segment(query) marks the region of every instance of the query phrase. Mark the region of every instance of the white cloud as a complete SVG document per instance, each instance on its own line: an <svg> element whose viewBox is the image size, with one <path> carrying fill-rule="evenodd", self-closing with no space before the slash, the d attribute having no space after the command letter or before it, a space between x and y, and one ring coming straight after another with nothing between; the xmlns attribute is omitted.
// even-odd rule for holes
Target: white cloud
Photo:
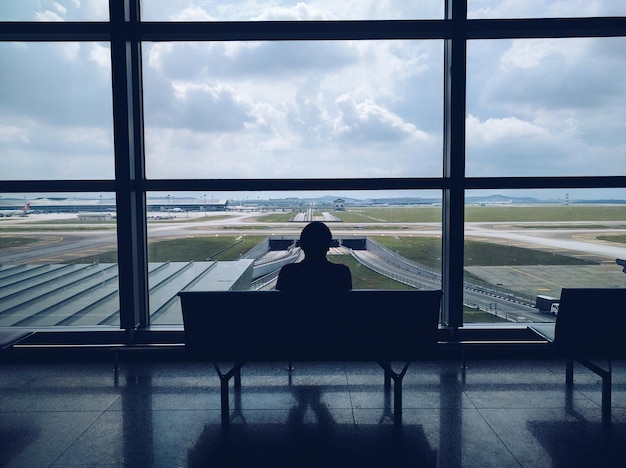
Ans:
<svg viewBox="0 0 626 468"><path fill-rule="evenodd" d="M70 62L76 61L79 57L80 50L81 48L81 44L76 42L62 42L53 44L53 48L65 61Z"/></svg>
<svg viewBox="0 0 626 468"><path fill-rule="evenodd" d="M384 143L389 140L404 139L425 140L429 137L413 125L404 121L397 115L378 105L370 99L357 103L349 94L343 94L335 101L339 114L332 123L334 133L337 137L369 141L376 141L380 143Z"/></svg>
<svg viewBox="0 0 626 468"><path fill-rule="evenodd" d="M514 117L496 118L491 118L481 121L476 117L470 114L466 120L466 130L468 137L468 144L487 145L498 143L514 144L529 138L543 138L549 134L545 129L530 122L527 122Z"/></svg>
<svg viewBox="0 0 626 468"><path fill-rule="evenodd" d="M468 3L468 17L473 18L529 18L548 17L552 18L565 17L601 16L625 15L625 10L623 0L526 0L522 1L516 0L473 0Z"/></svg>
<svg viewBox="0 0 626 468"><path fill-rule="evenodd" d="M164 58L174 50L174 43L164 42L157 42L159 43L148 44L144 45L143 50L148 63L144 64L156 71L161 72L163 71L164 62Z"/></svg>
<svg viewBox="0 0 626 468"><path fill-rule="evenodd" d="M176 21L214 21L217 19L209 14L206 10L201 7L197 6L190 6L185 8L178 13L173 15L172 19Z"/></svg>
<svg viewBox="0 0 626 468"><path fill-rule="evenodd" d="M29 141L28 135L24 128L18 126L10 125L4 125L0 124L0 143L15 143L17 142L26 143Z"/></svg>
<svg viewBox="0 0 626 468"><path fill-rule="evenodd" d="M42 122L31 118L14 118L12 124L0 122L0 165L3 169L3 177L10 179L71 179L75 178L100 179L114 177L114 164L112 134L110 129L96 127L73 126L69 132L63 125Z"/></svg>
<svg viewBox="0 0 626 468"><path fill-rule="evenodd" d="M588 54L589 45L589 41L583 40L533 39L531 40L523 39L521 40L513 40L510 48L501 57L501 66L505 69L512 67L527 69L545 65L549 61L571 67L576 66L583 62Z"/></svg>
<svg viewBox="0 0 626 468"><path fill-rule="evenodd" d="M260 14L252 19L257 21L298 20L323 20L336 19L335 16L328 12L328 10L320 9L315 8L304 2L300 2L295 5L288 7L274 6L264 9Z"/></svg>
<svg viewBox="0 0 626 468"><path fill-rule="evenodd" d="M52 2L52 7L57 11L59 15L64 16L67 14L67 8L57 2ZM74 1L75 8L76 6L80 7L80 2L77 6L75 2Z"/></svg>
<svg viewBox="0 0 626 468"><path fill-rule="evenodd" d="M148 169L150 177L327 177L440 176L442 169L442 125L443 41L244 41L240 42L173 42L143 43L144 96ZM626 92L626 50L624 38L469 41L467 130L468 172L475 176L502 175L626 174L624 157ZM87 153L99 154L94 166L111 175L111 105L109 48L106 44L84 43L0 44L0 67L4 73L0 90L0 158L22 158L13 173L17 178L29 160L28 175L46 177L55 167L47 160L58 157L68 178L90 177L92 168L81 167ZM142 4L144 19L200 20L405 18L427 10L426 17L440 17L443 2L332 0L226 1L156 0ZM469 8L502 17L541 12L595 14L624 9L622 1L567 0L492 1L472 0ZM33 0L23 10L45 22L108 18L107 0ZM10 1L12 10L27 3Z"/></svg>
<svg viewBox="0 0 626 468"><path fill-rule="evenodd" d="M622 174L626 169L626 163L623 158L626 143L623 138L616 140L611 138L594 141L588 138L584 125L573 117L560 119L549 113L539 115L537 121L529 122L512 117L480 119L470 114L466 120L467 140L467 173L471 176L578 176Z"/></svg>
<svg viewBox="0 0 626 468"><path fill-rule="evenodd" d="M64 21L64 18L57 13L49 10L45 11L35 13L35 19L36 21L45 22L60 22Z"/></svg>
<svg viewBox="0 0 626 468"><path fill-rule="evenodd" d="M92 61L98 65L102 69L107 72L107 76L110 76L111 64L110 49L100 44L91 44L91 49L89 53L88 59Z"/></svg>
<svg viewBox="0 0 626 468"><path fill-rule="evenodd" d="M164 108L154 108L150 102L146 104L147 113L155 118L149 119L150 124L174 128L185 128L208 133L219 132L231 132L242 130L245 123L254 121L252 102L235 89L226 85L220 84L213 86L199 83L176 81L171 84L172 99L168 102L169 106Z"/></svg>

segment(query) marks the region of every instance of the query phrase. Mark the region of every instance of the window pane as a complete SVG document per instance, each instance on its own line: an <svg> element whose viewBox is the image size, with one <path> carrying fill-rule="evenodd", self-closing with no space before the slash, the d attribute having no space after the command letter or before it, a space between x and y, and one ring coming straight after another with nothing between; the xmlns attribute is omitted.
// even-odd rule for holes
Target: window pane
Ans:
<svg viewBox="0 0 626 468"><path fill-rule="evenodd" d="M144 45L144 77L147 175L151 178L312 178L440 176L442 172L442 43L438 41L367 41L363 42L321 42L161 43Z"/></svg>
<svg viewBox="0 0 626 468"><path fill-rule="evenodd" d="M0 199L0 327L13 326L43 327L56 326L91 326L98 325L119 327L118 270L116 256L115 196L111 193L95 194L76 193L72 194L3 194Z"/></svg>
<svg viewBox="0 0 626 468"><path fill-rule="evenodd" d="M113 179L114 173L110 50L108 44L67 42L63 43L0 43L0 68L2 72L2 85L0 89L0 155L1 179Z"/></svg>
<svg viewBox="0 0 626 468"><path fill-rule="evenodd" d="M338 193L316 192L286 193L148 193L148 208L150 311L152 324L182 324L180 304L176 295L181 289L202 290L230 290L273 289L280 269L284 264L301 260L301 251L294 244L304 226L311 220L324 221L331 230L335 242L329 253L330 261L348 265L352 273L354 289L441 289L441 194L437 192L402 191L398 192L354 192Z"/></svg>
<svg viewBox="0 0 626 468"><path fill-rule="evenodd" d="M340 1L319 0L307 1L291 0L257 1L195 0L141 0L141 13L143 21L229 21L314 20L364 20L387 19L443 19L444 7L444 0L424 0L409 2L405 0L388 0L384 2L374 0Z"/></svg>
<svg viewBox="0 0 626 468"><path fill-rule="evenodd" d="M609 288L624 287L626 277L615 259L626 257L626 191L620 190L589 190L485 191L467 192L465 212L465 322L483 321L486 310L490 315L490 321L537 322L555 321L554 315L550 311L552 302L557 302L563 287Z"/></svg>
<svg viewBox="0 0 626 468"><path fill-rule="evenodd" d="M626 15L626 4L620 0L527 0L523 1L513 0L468 0L468 17L484 19L491 18L543 18L576 17L615 16Z"/></svg>
<svg viewBox="0 0 626 468"><path fill-rule="evenodd" d="M475 41L468 42L467 147L467 174L471 176L605 176L626 174L626 160L623 156L626 148L626 81L615 78L626 74L626 38L578 38L574 39L547 39Z"/></svg>
<svg viewBox="0 0 626 468"><path fill-rule="evenodd" d="M109 15L108 0L21 0L17 1L3 1L0 7L0 21L29 21L52 22L69 21L67 22L86 21L108 21Z"/></svg>

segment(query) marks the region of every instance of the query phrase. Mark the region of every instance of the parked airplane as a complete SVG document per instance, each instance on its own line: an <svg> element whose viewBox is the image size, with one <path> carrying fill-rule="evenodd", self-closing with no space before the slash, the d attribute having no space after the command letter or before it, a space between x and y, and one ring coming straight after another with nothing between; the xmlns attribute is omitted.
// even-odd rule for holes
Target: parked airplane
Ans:
<svg viewBox="0 0 626 468"><path fill-rule="evenodd" d="M25 204L21 209L18 209L0 210L0 217L22 216L26 216L33 211L30 208L30 203Z"/></svg>

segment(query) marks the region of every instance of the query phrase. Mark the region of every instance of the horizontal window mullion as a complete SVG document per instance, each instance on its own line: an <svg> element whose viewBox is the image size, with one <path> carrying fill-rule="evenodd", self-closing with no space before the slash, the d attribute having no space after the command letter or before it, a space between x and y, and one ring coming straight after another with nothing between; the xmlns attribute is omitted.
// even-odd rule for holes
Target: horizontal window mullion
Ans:
<svg viewBox="0 0 626 468"><path fill-rule="evenodd" d="M36 192L99 192L103 191L110 192L114 192L117 184L112 180L8 180L4 181L0 181L0 185L2 192L7 193Z"/></svg>
<svg viewBox="0 0 626 468"><path fill-rule="evenodd" d="M199 40L234 41L256 40L261 41L294 40L371 40L414 39L444 39L452 37L452 20L363 20L359 21L301 21L151 22L126 22L126 37L147 41L195 41ZM626 17L598 17L594 18L484 19L454 21L455 32L471 39L586 37L610 37L626 35ZM112 22L0 22L0 41L106 41L111 39Z"/></svg>
<svg viewBox="0 0 626 468"><path fill-rule="evenodd" d="M597 177L486 177L466 178L464 183L465 189L525 189L548 188L626 188L626 176L599 176Z"/></svg>
<svg viewBox="0 0 626 468"><path fill-rule="evenodd" d="M147 22L140 25L140 39L147 41L196 41L200 40L233 41L322 40L373 40L396 39L443 39L448 35L449 23L443 20L375 20L373 21L300 21L228 22Z"/></svg>
<svg viewBox="0 0 626 468"><path fill-rule="evenodd" d="M40 41L106 41L110 40L111 23L107 22L0 22L0 41L27 41L31 42Z"/></svg>
<svg viewBox="0 0 626 468"><path fill-rule="evenodd" d="M613 37L626 35L626 17L598 17L593 18L515 19L491 19L469 20L465 23L467 39L503 39L526 38L552 38L575 37Z"/></svg>
<svg viewBox="0 0 626 468"><path fill-rule="evenodd" d="M285 191L302 190L306 191L313 190L390 190L413 189L445 189L449 184L448 180L436 178L374 178L372 179L211 179L155 180L144 181L143 186L146 191L201 191L205 190L222 191Z"/></svg>

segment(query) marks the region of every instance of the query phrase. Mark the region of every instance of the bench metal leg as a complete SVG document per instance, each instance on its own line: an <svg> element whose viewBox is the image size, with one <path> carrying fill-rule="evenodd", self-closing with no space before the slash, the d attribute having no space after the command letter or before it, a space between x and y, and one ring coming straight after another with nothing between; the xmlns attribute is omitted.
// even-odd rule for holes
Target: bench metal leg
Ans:
<svg viewBox="0 0 626 468"><path fill-rule="evenodd" d="M402 378L394 379L394 421L397 423L401 421L402 409Z"/></svg>
<svg viewBox="0 0 626 468"><path fill-rule="evenodd" d="M228 422L229 418L229 392L228 383L229 379L220 377L221 404L221 417L223 423Z"/></svg>
<svg viewBox="0 0 626 468"><path fill-rule="evenodd" d="M238 367L234 375L234 386L236 389L240 389L241 387L241 367Z"/></svg>
<svg viewBox="0 0 626 468"><path fill-rule="evenodd" d="M602 416L604 421L608 422L611 416L611 404L612 368L610 358L608 361L608 370L603 368L588 360L580 358L576 360L579 362L597 375L602 378ZM573 381L573 370L571 383L568 380L569 377L566 373L566 380L568 385L572 385ZM573 363L571 368L573 369Z"/></svg>
<svg viewBox="0 0 626 468"><path fill-rule="evenodd" d="M567 358L566 365L566 385L571 387L573 384L574 361L574 359L572 358Z"/></svg>
<svg viewBox="0 0 626 468"><path fill-rule="evenodd" d="M385 389L390 389L391 387L391 376L387 369L385 367L384 369L384 385Z"/></svg>
<svg viewBox="0 0 626 468"><path fill-rule="evenodd" d="M383 369L385 373L385 387L388 388L387 380L393 380L394 386L394 407L393 411L394 423L399 424L402 420L402 381L404 376L409 368L410 362L405 363L402 370L398 373L394 372L389 361L383 361L378 363Z"/></svg>
<svg viewBox="0 0 626 468"><path fill-rule="evenodd" d="M602 377L602 415L604 420L607 421L611 416L611 397L612 375L610 369L608 373Z"/></svg>
<svg viewBox="0 0 626 468"><path fill-rule="evenodd" d="M231 378L235 377L235 388L241 388L241 368L244 363L238 363L236 362L228 372L224 373L221 371L218 364L214 362L214 366L220 379L220 388L221 414L222 424L228 424L230 420L229 415L229 382Z"/></svg>

